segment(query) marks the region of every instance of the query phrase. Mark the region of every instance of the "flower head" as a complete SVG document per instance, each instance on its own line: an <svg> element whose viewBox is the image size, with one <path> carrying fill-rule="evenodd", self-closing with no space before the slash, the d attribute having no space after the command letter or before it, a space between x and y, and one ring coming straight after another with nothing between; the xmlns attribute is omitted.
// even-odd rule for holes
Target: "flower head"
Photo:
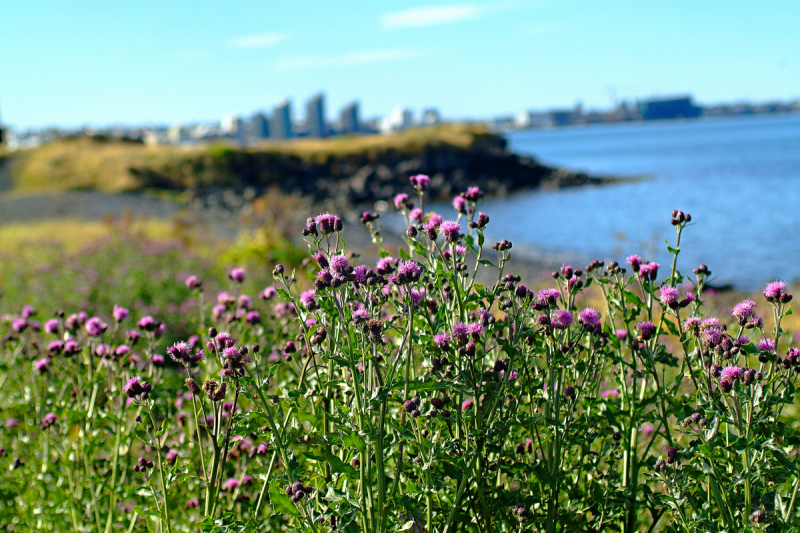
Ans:
<svg viewBox="0 0 800 533"><path fill-rule="evenodd" d="M300 303L308 310L312 310L317 308L315 290L312 289L302 292L300 296Z"/></svg>
<svg viewBox="0 0 800 533"><path fill-rule="evenodd" d="M419 280L421 273L421 269L418 263L412 260L402 260L398 263L397 270L397 275L396 277L398 284L404 284L417 281Z"/></svg>
<svg viewBox="0 0 800 533"><path fill-rule="evenodd" d="M34 362L34 366L37 372L41 374L46 372L48 366L51 361L49 358L43 358Z"/></svg>
<svg viewBox="0 0 800 533"><path fill-rule="evenodd" d="M451 338L449 334L445 332L434 335L434 344L439 348L444 350L449 349L449 345Z"/></svg>
<svg viewBox="0 0 800 533"><path fill-rule="evenodd" d="M399 193L394 198L394 205L396 209L400 210L406 208L408 203L408 195L404 193Z"/></svg>
<svg viewBox="0 0 800 533"><path fill-rule="evenodd" d="M787 283L780 281L775 281L770 283L769 283L763 292L764 295L769 302L776 302L785 300L784 293L791 299L791 295L788 295L785 291L787 287Z"/></svg>
<svg viewBox="0 0 800 533"><path fill-rule="evenodd" d="M91 336L99 336L103 334L108 327L108 324L104 323L100 319L96 317L92 317L86 321L85 326L86 332Z"/></svg>
<svg viewBox="0 0 800 533"><path fill-rule="evenodd" d="M462 214L467 214L466 201L462 196L456 196L452 202L454 207L458 212Z"/></svg>
<svg viewBox="0 0 800 533"><path fill-rule="evenodd" d="M241 268L234 268L228 273L228 277L232 280L238 283L242 283L245 279L246 275L245 271Z"/></svg>
<svg viewBox="0 0 800 533"><path fill-rule="evenodd" d="M112 314L114 318L117 322L121 322L129 316L129 312L126 308L119 306L115 304L113 310Z"/></svg>
<svg viewBox="0 0 800 533"><path fill-rule="evenodd" d="M46 322L44 326L44 330L48 333L54 334L58 334L59 330L59 321L56 319L51 319Z"/></svg>
<svg viewBox="0 0 800 533"><path fill-rule="evenodd" d="M768 338L764 338L758 342L757 347L758 351L770 352L774 352L775 346L774 340Z"/></svg>
<svg viewBox="0 0 800 533"><path fill-rule="evenodd" d="M341 279L345 276L349 274L350 268L349 261L347 257L343 255L339 254L331 257L329 261L329 269L335 278L336 277Z"/></svg>
<svg viewBox="0 0 800 533"><path fill-rule="evenodd" d="M558 300L561 296L561 292L557 289L551 289L547 289L541 290L537 293L536 299L536 303L546 308L555 306Z"/></svg>
<svg viewBox="0 0 800 533"><path fill-rule="evenodd" d="M412 185L416 190L420 192L424 192L429 186L431 181L428 175L420 174L419 175L411 176L410 181Z"/></svg>
<svg viewBox="0 0 800 533"><path fill-rule="evenodd" d="M389 274L393 272L394 268L393 264L394 260L391 256L387 256L379 259L376 265L376 273L380 275L384 275Z"/></svg>
<svg viewBox="0 0 800 533"><path fill-rule="evenodd" d="M197 289L201 287L202 285L201 283L196 276L192 275L188 277L187 277L185 281L185 284L187 288L192 289Z"/></svg>
<svg viewBox="0 0 800 533"><path fill-rule="evenodd" d="M665 306L673 309L677 307L679 302L679 292L677 288L666 286L660 289L660 302Z"/></svg>
<svg viewBox="0 0 800 533"><path fill-rule="evenodd" d="M722 369L721 374L722 379L737 380L744 375L745 369L737 366L729 366Z"/></svg>
<svg viewBox="0 0 800 533"><path fill-rule="evenodd" d="M636 327L639 332L641 336L644 340L649 340L654 335L656 331L656 327L652 322L648 321L645 321L637 323Z"/></svg>
<svg viewBox="0 0 800 533"><path fill-rule="evenodd" d="M551 322L554 328L559 329L567 329L573 322L573 316L571 312L567 310L563 309L559 309L552 313Z"/></svg>
<svg viewBox="0 0 800 533"><path fill-rule="evenodd" d="M587 307L581 311L578 315L578 322L585 326L589 326L596 329L600 327L601 323L601 318L600 313L591 307Z"/></svg>
<svg viewBox="0 0 800 533"><path fill-rule="evenodd" d="M456 222L451 220L446 220L440 225L439 230L444 234L445 240L449 243L453 243L457 242L459 237L459 232L462 230L461 225Z"/></svg>
<svg viewBox="0 0 800 533"><path fill-rule="evenodd" d="M325 235L340 231L343 227L343 224L341 220L338 216L327 213L320 215L316 218L316 222L319 226L322 233Z"/></svg>
<svg viewBox="0 0 800 533"><path fill-rule="evenodd" d="M747 299L740 302L735 305L730 313L742 324L746 323L749 318L753 315L755 308L757 304L753 300Z"/></svg>
<svg viewBox="0 0 800 533"><path fill-rule="evenodd" d="M452 334L454 339L460 345L465 345L468 341L468 330L466 325L459 322L454 325L452 330Z"/></svg>
<svg viewBox="0 0 800 533"><path fill-rule="evenodd" d="M423 214L424 216L422 209L418 208L413 208L409 213L409 219L419 224L423 221Z"/></svg>

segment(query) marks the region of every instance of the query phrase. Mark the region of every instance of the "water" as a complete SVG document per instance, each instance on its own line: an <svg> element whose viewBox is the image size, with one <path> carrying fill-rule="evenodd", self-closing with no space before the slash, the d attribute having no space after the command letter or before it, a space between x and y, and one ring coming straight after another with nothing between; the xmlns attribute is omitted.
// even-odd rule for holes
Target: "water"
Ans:
<svg viewBox="0 0 800 533"><path fill-rule="evenodd" d="M546 163L600 175L647 176L645 180L611 186L555 191L534 191L486 202L483 209L491 216L490 235L494 239L505 237L539 258L560 264L561 260L582 264L592 259L617 260L636 252L667 267L666 236L674 243L675 231L668 221L673 208L691 213L695 224L684 231L679 267L686 274L701 263L709 264L718 284L730 284L743 289L752 289L771 279L800 280L800 115L635 124L615 124L545 131L516 132L509 135L510 147L518 153L531 154Z"/></svg>

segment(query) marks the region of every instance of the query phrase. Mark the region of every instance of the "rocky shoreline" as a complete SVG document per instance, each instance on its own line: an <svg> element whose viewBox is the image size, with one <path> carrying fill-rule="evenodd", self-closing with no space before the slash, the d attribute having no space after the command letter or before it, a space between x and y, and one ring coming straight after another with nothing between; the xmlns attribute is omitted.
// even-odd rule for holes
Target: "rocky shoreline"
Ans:
<svg viewBox="0 0 800 533"><path fill-rule="evenodd" d="M200 154L187 154L180 163L161 167L132 167L130 171L146 189L185 190L194 198L218 205L225 190L258 195L271 188L278 188L283 193L300 195L317 205L342 213L372 208L377 201L390 199L399 192L412 193L408 178L415 174L426 174L432 177L428 195L432 200L446 200L470 186L478 186L489 196L503 196L522 190L542 187L555 188L600 185L614 180L546 166L529 157L520 156L510 151L504 138L494 134L475 134L472 142L466 147L443 143L430 143L412 150L385 148L313 159L275 150L243 150L227 149L211 156Z"/></svg>

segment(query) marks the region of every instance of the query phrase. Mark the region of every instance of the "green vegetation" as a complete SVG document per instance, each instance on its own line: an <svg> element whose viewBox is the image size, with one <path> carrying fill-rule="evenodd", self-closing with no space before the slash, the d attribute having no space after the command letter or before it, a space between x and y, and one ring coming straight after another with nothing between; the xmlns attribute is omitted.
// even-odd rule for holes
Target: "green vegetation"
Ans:
<svg viewBox="0 0 800 533"><path fill-rule="evenodd" d="M347 136L321 140L302 139L286 142L266 142L256 147L241 149L225 144L192 147L148 146L136 143L82 138L62 140L20 154L14 164L15 190L23 192L57 191L89 189L112 193L139 191L148 188L180 190L204 185L223 186L237 186L254 182L261 184L279 182L288 170L310 164L319 165L337 159L360 158L376 160L385 154L402 155L416 155L428 148L444 146L465 150L470 148L477 140L492 137L482 128L465 124L448 124L409 130L395 135Z"/></svg>

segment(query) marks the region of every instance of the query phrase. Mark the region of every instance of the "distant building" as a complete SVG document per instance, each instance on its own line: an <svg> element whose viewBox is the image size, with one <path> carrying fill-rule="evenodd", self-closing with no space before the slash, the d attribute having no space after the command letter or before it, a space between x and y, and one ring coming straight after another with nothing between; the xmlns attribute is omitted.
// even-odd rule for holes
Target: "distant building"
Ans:
<svg viewBox="0 0 800 533"><path fill-rule="evenodd" d="M684 118L692 118L699 117L702 113L702 108L695 105L690 96L667 99L651 99L637 102L637 110L640 116L645 120L654 120Z"/></svg>
<svg viewBox="0 0 800 533"><path fill-rule="evenodd" d="M438 109L432 108L423 111L421 119L421 123L425 125L429 125L438 124L441 120L441 116Z"/></svg>
<svg viewBox="0 0 800 533"><path fill-rule="evenodd" d="M358 102L353 102L341 110L339 119L340 133L345 134L355 133L361 131L359 112L359 106Z"/></svg>
<svg viewBox="0 0 800 533"><path fill-rule="evenodd" d="M168 129L167 133L167 137L168 141L172 144L183 144L189 142L191 139L190 132L188 128L181 124L175 124Z"/></svg>
<svg viewBox="0 0 800 533"><path fill-rule="evenodd" d="M248 139L256 140L257 141L269 138L270 134L270 127L268 117L263 113L259 112L250 117L246 128L247 130L247 135Z"/></svg>
<svg viewBox="0 0 800 533"><path fill-rule="evenodd" d="M277 105L274 109L272 119L270 125L270 137L279 140L283 140L291 138L293 135L291 115L291 103L287 100Z"/></svg>
<svg viewBox="0 0 800 533"><path fill-rule="evenodd" d="M325 118L324 95L320 93L312 97L306 104L306 128L310 137L319 138L326 137L328 134Z"/></svg>
<svg viewBox="0 0 800 533"><path fill-rule="evenodd" d="M543 128L551 125L548 115L545 113L530 111L523 111L514 116L514 127L519 129L538 128Z"/></svg>
<svg viewBox="0 0 800 533"><path fill-rule="evenodd" d="M382 120L380 128L382 133L388 133L402 131L409 128L413 125L413 115L412 110L398 106L387 116Z"/></svg>

